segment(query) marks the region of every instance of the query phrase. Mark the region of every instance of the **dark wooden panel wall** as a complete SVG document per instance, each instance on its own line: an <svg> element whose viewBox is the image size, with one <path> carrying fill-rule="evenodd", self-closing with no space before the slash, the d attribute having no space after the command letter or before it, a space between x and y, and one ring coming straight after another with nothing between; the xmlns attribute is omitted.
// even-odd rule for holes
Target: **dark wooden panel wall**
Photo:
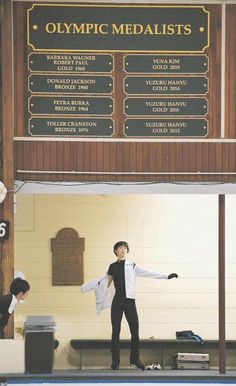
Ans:
<svg viewBox="0 0 236 386"><path fill-rule="evenodd" d="M10 237L1 245L0 254L1 274L2 272L1 283L1 289L3 293L8 293L10 285L14 275L14 209L14 173L13 156L14 152L13 145L13 106L12 102L13 98L12 65L12 47L11 43L12 19L12 3L8 0L1 0L1 38L2 58L1 62L2 82L2 148L3 152L2 163L1 177L8 191L5 199L1 206L0 212L4 220L8 220L10 223ZM5 329L5 337L14 337L14 328L13 317L11 317L11 321Z"/></svg>
<svg viewBox="0 0 236 386"><path fill-rule="evenodd" d="M208 141L197 142L176 140L168 142L161 138L157 141L149 138L149 142L134 142L131 138L117 143L117 139L123 137L121 125L117 125L113 142L100 142L93 140L55 140L40 141L28 136L25 112L27 77L26 59L27 55L25 21L26 9L30 3L16 3L14 7L15 40L15 138L15 179L63 181L109 181L113 180L122 181L220 181L224 182L235 181L235 175L226 173L236 171L235 164L235 148L236 144L227 142L219 143L209 140L221 137L221 36L222 28L221 23L222 9L221 5L204 5L210 13L210 45L206 53L209 58L209 130ZM235 13L236 5L228 5L226 14L227 18L226 45L226 68L227 72L226 87L226 138L236 138L235 120L235 89L231 85L235 78ZM116 82L122 81L122 54L118 53L114 55L117 77ZM116 175L108 173L133 172L143 172L143 175L127 174ZM86 173L85 174L55 173L50 172L69 172L73 171ZM23 173L18 170L38 171L42 173ZM121 97L116 88L114 98ZM94 176L87 172L95 172ZM116 109L116 114L120 114Z"/></svg>
<svg viewBox="0 0 236 386"><path fill-rule="evenodd" d="M0 179L2 182L3 178L3 168L2 170L3 163L2 136L2 115L0 115ZM2 275L2 266L0 263L0 295L2 292L2 286L3 282ZM0 77L0 104L2 107L2 80ZM0 204L0 218L2 218L3 206L4 205ZM2 47L1 40L0 41L0 59L2 62L2 53L1 51ZM1 259L3 255L2 252L2 246L0 243L0 259ZM2 11L2 4L0 1L1 13ZM0 70L2 71L2 69L0 66Z"/></svg>
<svg viewBox="0 0 236 386"><path fill-rule="evenodd" d="M226 82L225 93L226 97L225 110L225 120L226 136L230 138L236 138L236 4L226 5L226 47L225 51L226 53L225 58L226 70L225 72L226 76L225 80Z"/></svg>
<svg viewBox="0 0 236 386"><path fill-rule="evenodd" d="M223 175L228 172L233 173L236 169L236 143L175 143L171 142L153 143L145 143L129 142L125 143L113 142L57 142L39 141L35 142L23 141L15 143L16 165L16 178L24 180L57 181L161 181L218 181L231 182L235 181L235 175ZM23 173L19 170L41 171L41 173ZM82 173L65 173L75 171Z"/></svg>

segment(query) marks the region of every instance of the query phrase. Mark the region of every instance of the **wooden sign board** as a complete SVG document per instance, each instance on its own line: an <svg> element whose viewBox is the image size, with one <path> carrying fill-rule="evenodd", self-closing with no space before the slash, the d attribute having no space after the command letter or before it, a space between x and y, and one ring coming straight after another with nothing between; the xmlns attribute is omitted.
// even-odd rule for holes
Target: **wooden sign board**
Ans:
<svg viewBox="0 0 236 386"><path fill-rule="evenodd" d="M53 285L83 285L83 254L85 243L85 239L79 237L78 233L72 228L62 228L57 234L56 238L51 239L52 263L52 277Z"/></svg>
<svg viewBox="0 0 236 386"><path fill-rule="evenodd" d="M168 5L112 4L31 4L27 11L28 87L28 106L26 117L29 136L105 137L178 137L206 137L208 133L208 125L209 111L208 104L210 86L208 76L209 69L208 50L210 46L210 12L203 6ZM162 118L169 119L175 116L184 120L190 116L196 120L194 124L185 126L185 130L146 130L140 122L139 116L150 116L157 121ZM157 104L162 96L167 96L170 104L175 103L177 95L181 98L186 97L187 108L174 109L162 108L154 111L148 108L150 96ZM131 117L136 125L132 131L127 126L126 118ZM198 124L200 118L207 122L203 129ZM92 125L85 126L80 120L88 119ZM70 122L80 121L71 127Z"/></svg>

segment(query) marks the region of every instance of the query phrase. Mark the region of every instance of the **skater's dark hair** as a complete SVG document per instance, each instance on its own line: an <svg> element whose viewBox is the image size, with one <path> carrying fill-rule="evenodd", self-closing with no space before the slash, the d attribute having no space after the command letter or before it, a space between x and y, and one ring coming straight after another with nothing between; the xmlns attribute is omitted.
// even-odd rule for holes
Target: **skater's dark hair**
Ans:
<svg viewBox="0 0 236 386"><path fill-rule="evenodd" d="M116 243L115 244L113 248L113 251L117 257L117 255L116 251L119 247L123 246L127 248L127 254L129 251L129 246L127 242L125 241L119 241Z"/></svg>
<svg viewBox="0 0 236 386"><path fill-rule="evenodd" d="M10 286L10 293L14 295L16 295L20 293L21 292L23 292L23 294L30 290L30 286L28 282L25 280L21 278L15 278L12 282Z"/></svg>

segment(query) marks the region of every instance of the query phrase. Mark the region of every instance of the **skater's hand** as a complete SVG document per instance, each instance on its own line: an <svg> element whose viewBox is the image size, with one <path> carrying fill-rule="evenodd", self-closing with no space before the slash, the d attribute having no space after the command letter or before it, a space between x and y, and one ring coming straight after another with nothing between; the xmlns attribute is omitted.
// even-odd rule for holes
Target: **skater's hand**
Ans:
<svg viewBox="0 0 236 386"><path fill-rule="evenodd" d="M174 273L170 273L172 274L169 274L168 279L177 278L178 278L178 274Z"/></svg>

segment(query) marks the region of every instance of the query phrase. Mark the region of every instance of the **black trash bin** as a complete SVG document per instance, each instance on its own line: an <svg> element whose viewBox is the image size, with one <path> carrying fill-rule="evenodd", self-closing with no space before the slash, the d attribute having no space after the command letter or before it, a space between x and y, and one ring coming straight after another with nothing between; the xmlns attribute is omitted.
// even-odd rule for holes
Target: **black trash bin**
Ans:
<svg viewBox="0 0 236 386"><path fill-rule="evenodd" d="M25 342L25 373L51 373L53 368L54 352L55 343L54 339L55 327L55 323L52 316L35 316L31 315L33 316L28 316L24 324Z"/></svg>

